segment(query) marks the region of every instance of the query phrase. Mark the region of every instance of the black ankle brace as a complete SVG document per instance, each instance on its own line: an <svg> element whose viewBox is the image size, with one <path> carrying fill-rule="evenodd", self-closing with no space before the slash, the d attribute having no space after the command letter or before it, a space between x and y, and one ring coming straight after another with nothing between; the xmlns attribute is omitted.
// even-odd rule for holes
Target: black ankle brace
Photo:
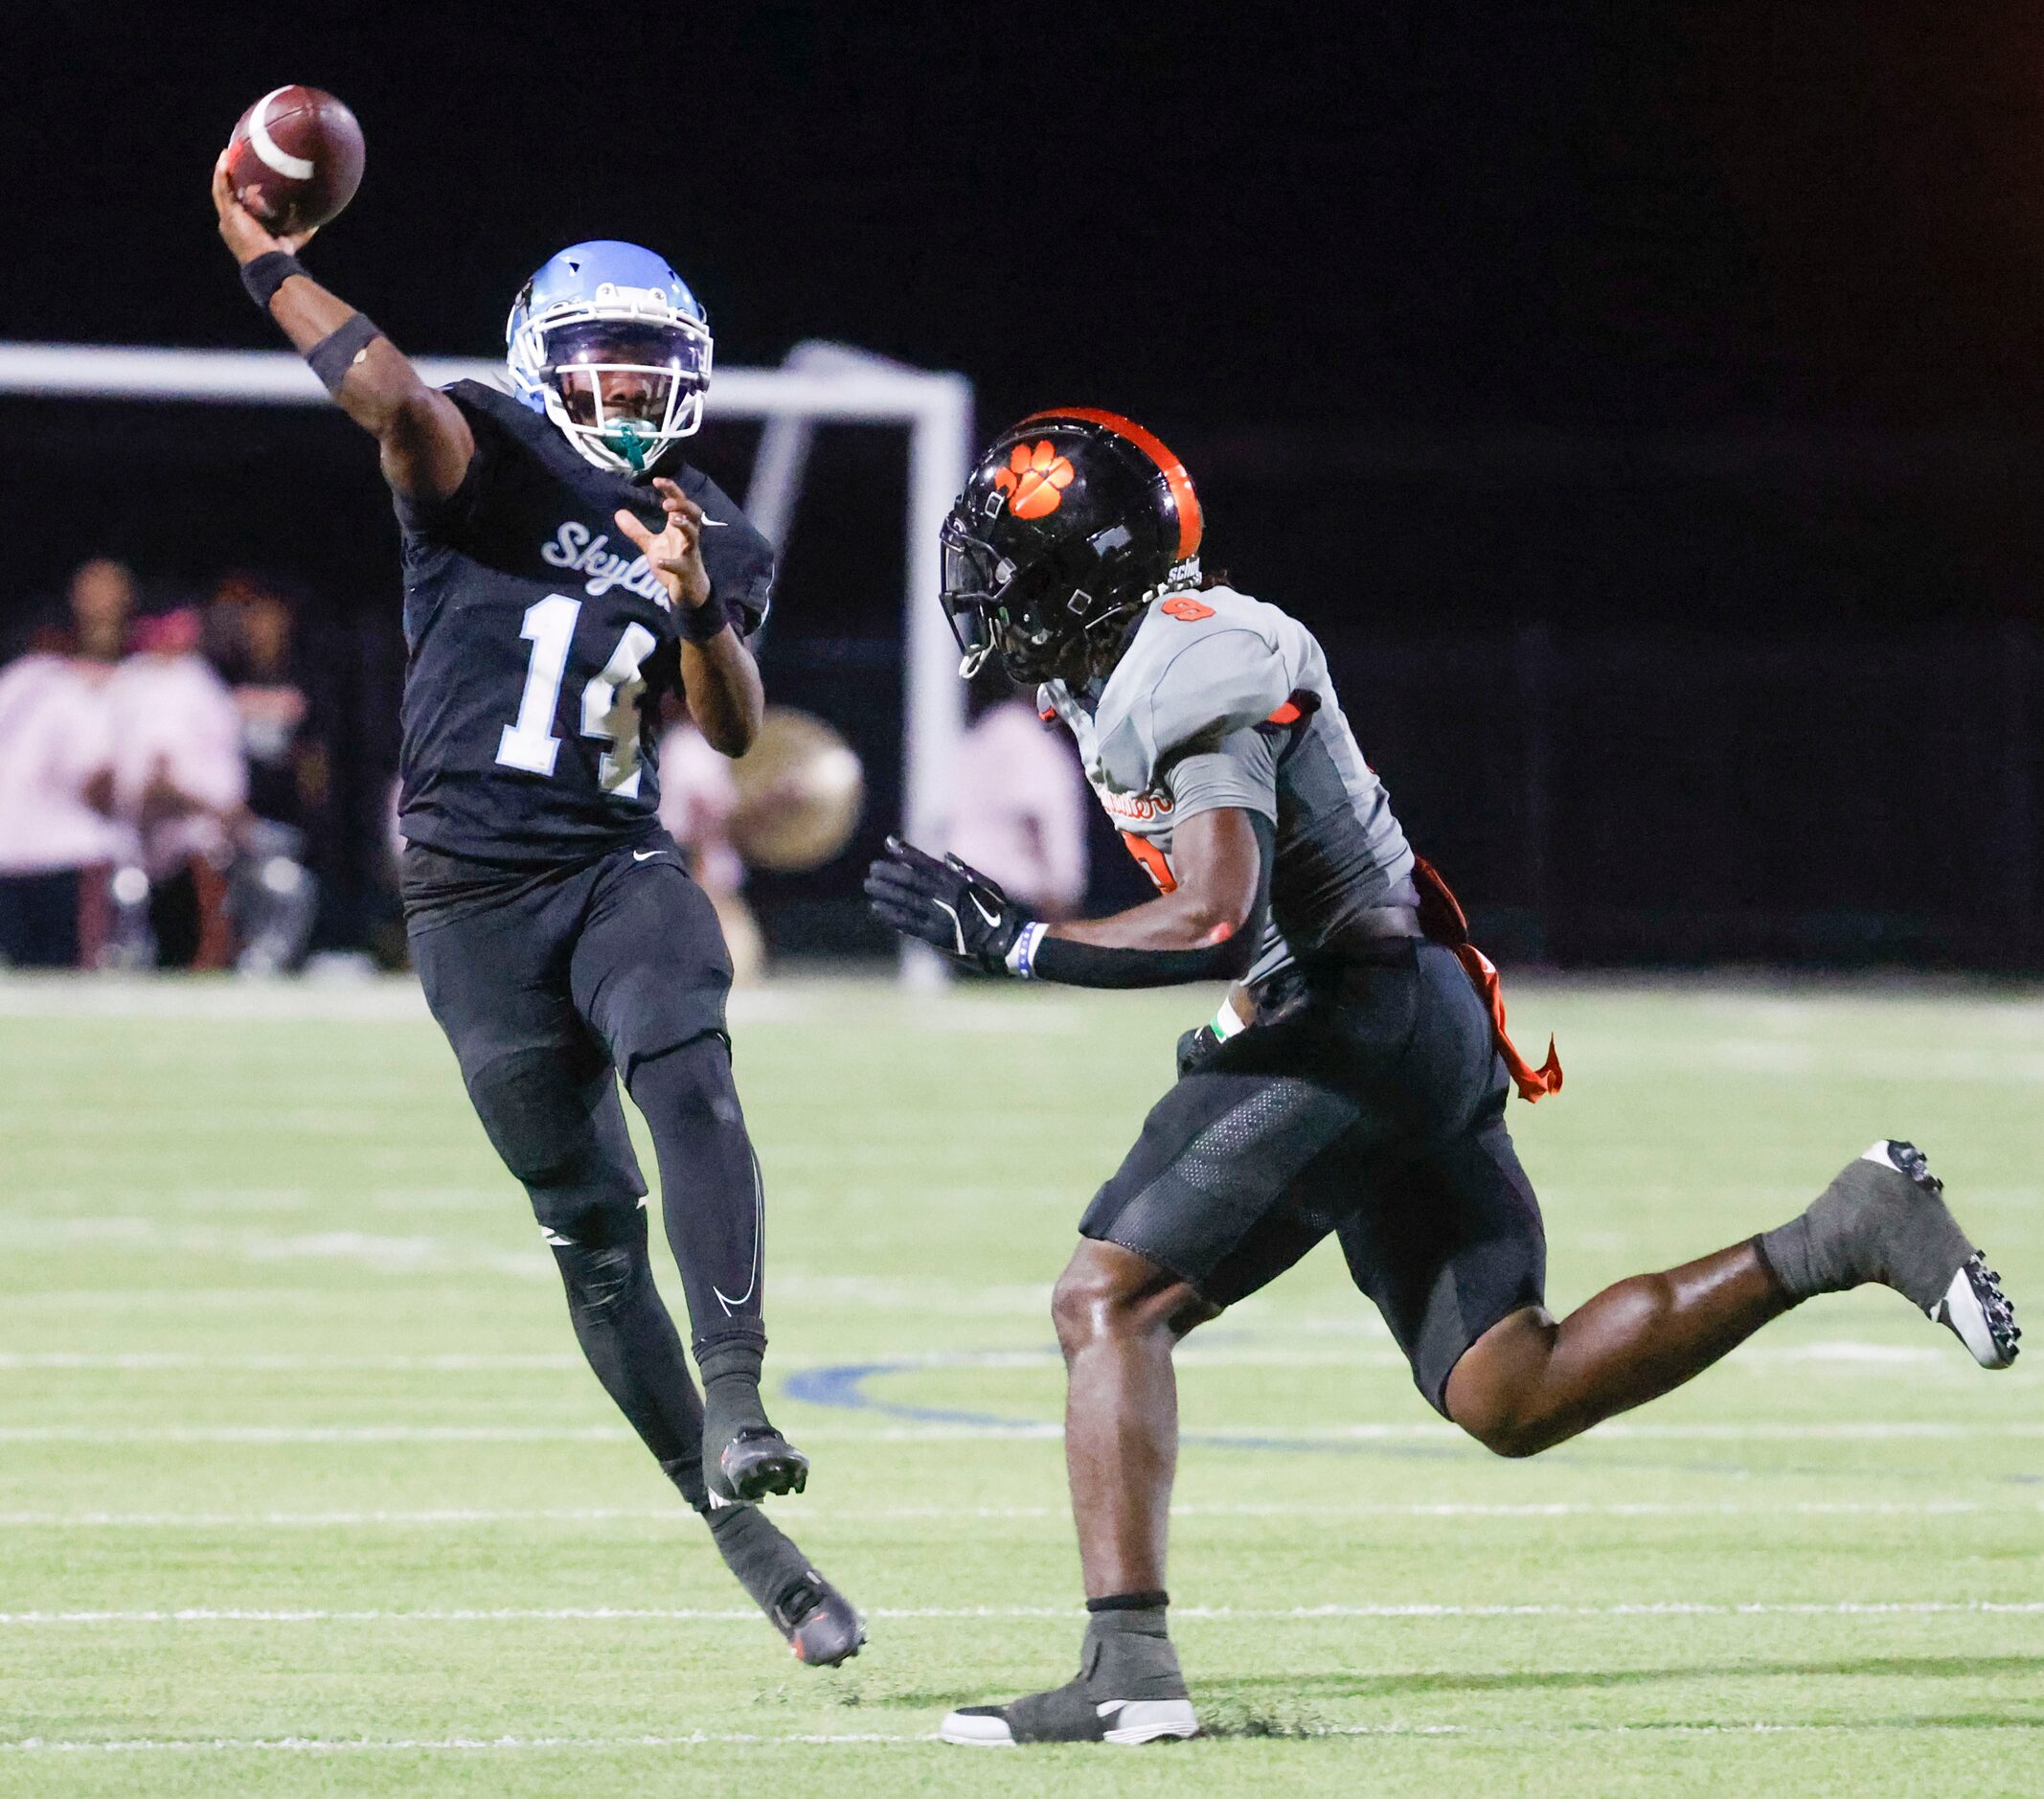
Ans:
<svg viewBox="0 0 2044 1799"><path fill-rule="evenodd" d="M1086 1600L1086 1611L1094 1614L1117 1611L1161 1609L1170 1605L1168 1591L1159 1589L1104 1596Z"/></svg>

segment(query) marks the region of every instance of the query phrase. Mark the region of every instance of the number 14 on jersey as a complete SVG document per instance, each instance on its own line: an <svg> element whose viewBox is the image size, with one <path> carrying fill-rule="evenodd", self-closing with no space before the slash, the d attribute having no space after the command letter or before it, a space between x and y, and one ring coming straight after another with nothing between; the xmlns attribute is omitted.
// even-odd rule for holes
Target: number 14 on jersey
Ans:
<svg viewBox="0 0 2044 1799"><path fill-rule="evenodd" d="M565 596L552 595L526 609L520 635L534 645L515 721L503 727L495 761L500 764L546 777L554 775L561 740L553 734L556 709L582 602ZM581 697L581 736L609 743L600 760L598 778L603 791L627 798L637 798L640 785L640 702L646 684L640 668L656 647L654 635L639 623L629 624L601 672L586 682Z"/></svg>

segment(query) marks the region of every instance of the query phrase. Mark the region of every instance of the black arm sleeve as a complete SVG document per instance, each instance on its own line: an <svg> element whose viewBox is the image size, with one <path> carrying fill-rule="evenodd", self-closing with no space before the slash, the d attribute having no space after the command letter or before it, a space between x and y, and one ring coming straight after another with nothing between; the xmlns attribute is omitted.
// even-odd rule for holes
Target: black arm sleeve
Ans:
<svg viewBox="0 0 2044 1799"><path fill-rule="evenodd" d="M1267 916L1275 855L1275 825L1254 811L1248 815L1256 834L1260 867L1257 896L1243 927L1223 943L1190 949L1159 950L1098 946L1046 935L1037 946L1031 965L1036 979L1096 988L1135 989L1239 977L1252 963Z"/></svg>

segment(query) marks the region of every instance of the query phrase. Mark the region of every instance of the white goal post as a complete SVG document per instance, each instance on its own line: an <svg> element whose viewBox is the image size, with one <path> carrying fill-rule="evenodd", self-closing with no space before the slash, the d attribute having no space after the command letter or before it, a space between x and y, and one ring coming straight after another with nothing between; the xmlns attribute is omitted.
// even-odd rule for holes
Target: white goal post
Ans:
<svg viewBox="0 0 2044 1799"><path fill-rule="evenodd" d="M705 402L708 419L765 421L744 506L778 548L792 517L814 427L829 422L899 424L909 432L903 758L904 827L911 839L934 845L949 771L964 723L964 686L957 676L958 651L938 606L941 526L970 467L973 397L970 382L958 374L920 370L846 346L806 342L779 368L718 367ZM0 342L0 396L271 405L326 405L329 399L304 361L290 353ZM420 374L435 386L465 378L507 386L501 360L418 356ZM903 976L920 985L942 978L937 957L904 955Z"/></svg>

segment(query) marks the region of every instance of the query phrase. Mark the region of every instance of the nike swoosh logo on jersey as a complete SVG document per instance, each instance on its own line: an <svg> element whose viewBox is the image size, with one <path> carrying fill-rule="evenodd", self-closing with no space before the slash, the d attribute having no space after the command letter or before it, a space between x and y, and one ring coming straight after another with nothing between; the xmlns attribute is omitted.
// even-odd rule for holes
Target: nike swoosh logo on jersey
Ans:
<svg viewBox="0 0 2044 1799"><path fill-rule="evenodd" d="M655 851L644 853L632 852L632 859L636 862L643 862L664 856L664 851Z"/></svg>

